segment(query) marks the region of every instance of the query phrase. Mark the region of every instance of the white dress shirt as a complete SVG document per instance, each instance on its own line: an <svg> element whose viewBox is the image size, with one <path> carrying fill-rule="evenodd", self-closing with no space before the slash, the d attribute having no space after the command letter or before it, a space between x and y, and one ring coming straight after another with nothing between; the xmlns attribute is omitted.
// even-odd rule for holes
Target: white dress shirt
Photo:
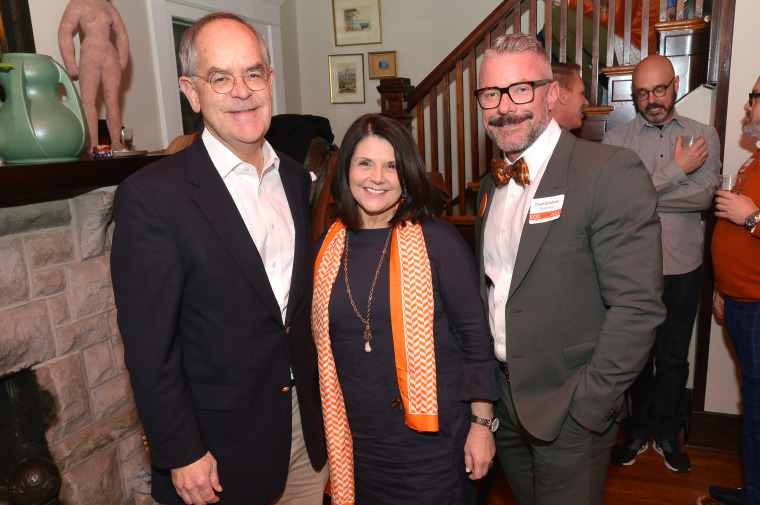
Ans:
<svg viewBox="0 0 760 505"><path fill-rule="evenodd" d="M286 316L292 273L295 242L295 227L279 172L280 161L271 145L265 141L262 147L263 165L260 179L256 167L242 161L225 146L205 129L202 135L202 139L212 161L228 189L253 240L261 258L271 286L281 310L283 322Z"/></svg>
<svg viewBox="0 0 760 505"><path fill-rule="evenodd" d="M505 309L510 289L514 267L523 228L530 206L549 160L558 141L562 130L552 118L547 128L522 155L528 166L531 183L524 189L512 180L505 186L494 191L488 216L484 231L484 271L491 284L488 293L489 322L494 341L495 356L502 362L506 362L506 316Z"/></svg>

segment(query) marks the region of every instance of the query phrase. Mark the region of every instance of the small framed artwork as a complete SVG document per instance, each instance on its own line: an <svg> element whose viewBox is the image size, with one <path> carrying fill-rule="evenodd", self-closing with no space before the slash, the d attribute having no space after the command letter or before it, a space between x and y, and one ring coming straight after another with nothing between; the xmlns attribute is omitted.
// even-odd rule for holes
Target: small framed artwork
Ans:
<svg viewBox="0 0 760 505"><path fill-rule="evenodd" d="M382 37L380 19L380 0L332 0L334 19L335 46L381 43Z"/></svg>
<svg viewBox="0 0 760 505"><path fill-rule="evenodd" d="M386 51L384 52L369 52L368 57L369 79L378 79L386 77L397 77L397 51Z"/></svg>
<svg viewBox="0 0 760 505"><path fill-rule="evenodd" d="M343 54L341 55L329 55L330 89L331 104L348 103L365 103L364 79L363 58L363 54Z"/></svg>

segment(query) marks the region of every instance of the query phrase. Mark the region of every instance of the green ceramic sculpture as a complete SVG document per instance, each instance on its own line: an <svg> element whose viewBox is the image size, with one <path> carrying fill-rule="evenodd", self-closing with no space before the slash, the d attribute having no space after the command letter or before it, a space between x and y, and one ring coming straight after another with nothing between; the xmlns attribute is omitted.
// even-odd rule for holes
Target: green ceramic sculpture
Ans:
<svg viewBox="0 0 760 505"><path fill-rule="evenodd" d="M64 69L49 56L29 53L5 53L0 60L0 85L5 95L5 101L0 103L0 157L8 163L38 163L76 160L84 153L89 143L89 135L82 105L76 89Z"/></svg>

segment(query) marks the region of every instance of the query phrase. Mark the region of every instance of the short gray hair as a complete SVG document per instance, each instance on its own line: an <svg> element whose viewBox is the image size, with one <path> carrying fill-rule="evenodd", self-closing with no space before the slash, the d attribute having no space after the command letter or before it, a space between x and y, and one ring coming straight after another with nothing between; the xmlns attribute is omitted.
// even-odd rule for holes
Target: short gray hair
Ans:
<svg viewBox="0 0 760 505"><path fill-rule="evenodd" d="M547 78L552 79L552 74L551 63L544 47L536 38L535 36L518 32L513 34L505 34L498 37L494 40L490 48L486 49L484 53L484 58L487 59L493 58L499 55L526 52L533 52L541 61L541 69Z"/></svg>
<svg viewBox="0 0 760 505"><path fill-rule="evenodd" d="M271 63L269 49L266 41L261 33L254 27L248 23L241 17L231 12L218 11L209 14L199 19L183 34L180 45L179 54L182 76L191 77L195 76L199 62L197 49L195 45L198 35L205 26L215 21L228 19L240 23L249 29L257 39L260 47L261 54L265 68L268 72Z"/></svg>

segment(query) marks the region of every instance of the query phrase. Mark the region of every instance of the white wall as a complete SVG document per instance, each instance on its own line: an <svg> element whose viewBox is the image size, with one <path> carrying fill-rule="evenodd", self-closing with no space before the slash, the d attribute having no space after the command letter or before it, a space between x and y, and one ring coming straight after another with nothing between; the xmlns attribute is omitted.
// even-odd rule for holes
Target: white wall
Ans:
<svg viewBox="0 0 760 505"><path fill-rule="evenodd" d="M429 0L380 0L381 13L382 43L335 47L331 0L286 0L295 4L296 23L288 17L293 14L283 10L283 38L292 40L295 36L291 30L297 29L298 50L297 54L300 82L285 82L286 90L292 90L294 85L300 89L300 109L290 105L288 112L319 115L329 119L339 144L347 128L361 114L380 111L379 93L375 90L380 81L368 79L367 52L397 50L398 76L411 78L411 84L417 84L427 75L481 22L500 4L501 0L453 1ZM330 104L328 55L362 53L365 70L365 104Z"/></svg>

